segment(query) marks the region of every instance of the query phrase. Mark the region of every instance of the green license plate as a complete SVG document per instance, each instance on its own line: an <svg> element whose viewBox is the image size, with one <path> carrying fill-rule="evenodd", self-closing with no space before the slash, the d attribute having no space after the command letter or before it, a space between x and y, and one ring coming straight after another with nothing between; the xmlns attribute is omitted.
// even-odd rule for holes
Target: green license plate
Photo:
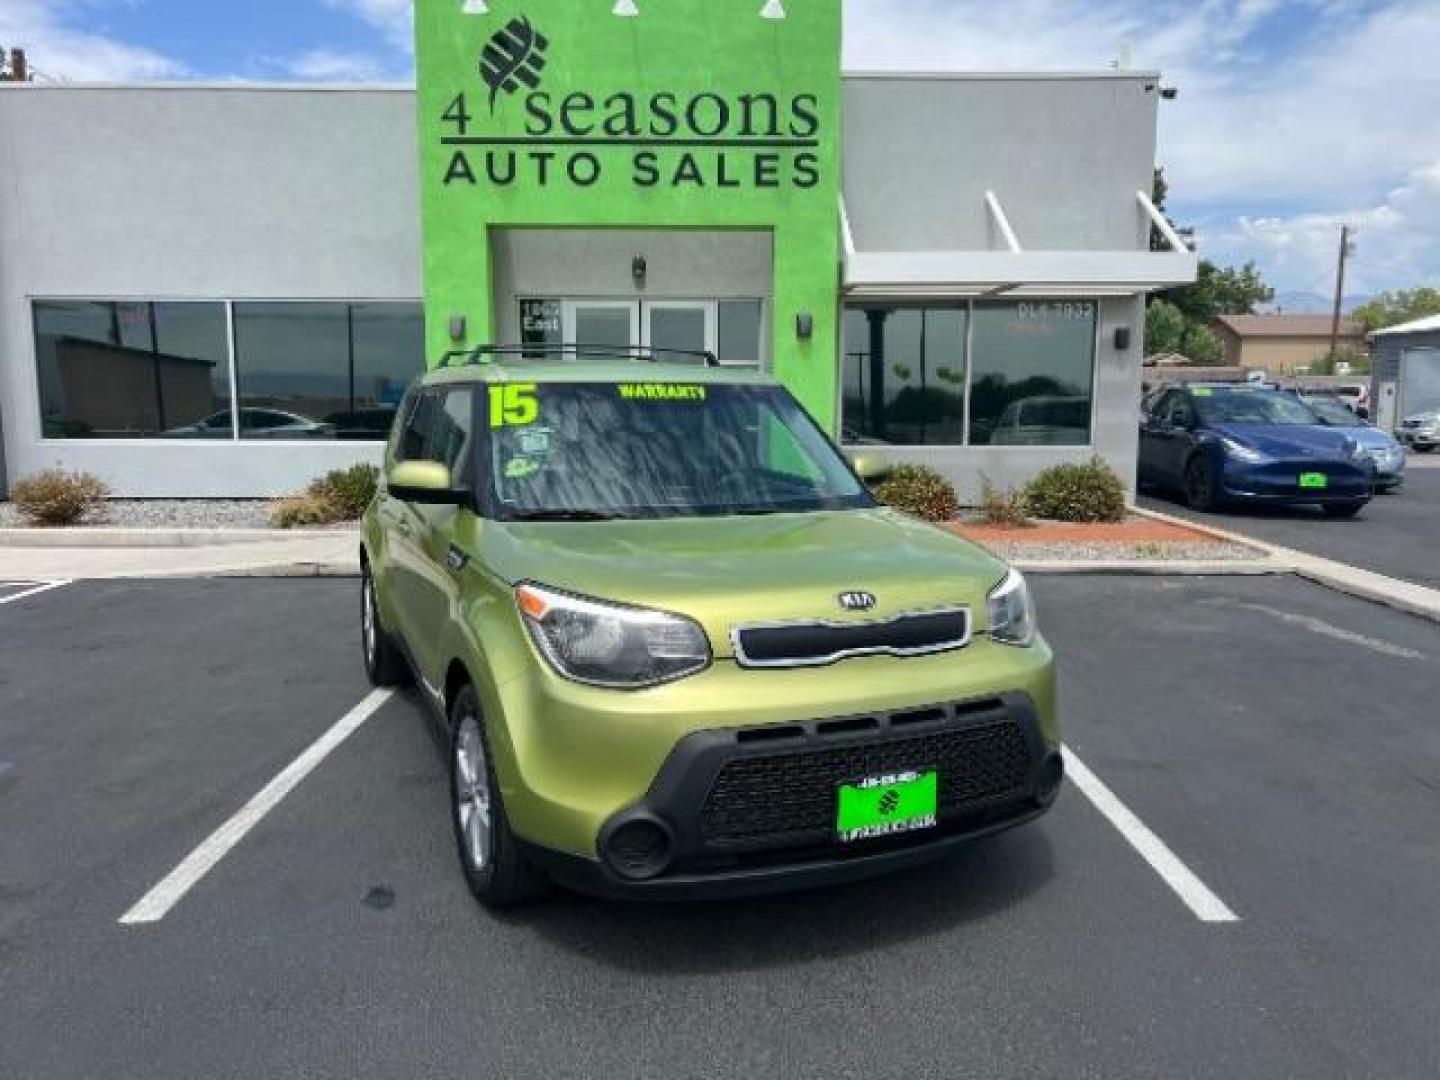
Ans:
<svg viewBox="0 0 1440 1080"><path fill-rule="evenodd" d="M848 842L933 827L936 823L938 780L936 771L924 772L906 772L876 777L839 787L837 830L841 842Z"/></svg>
<svg viewBox="0 0 1440 1080"><path fill-rule="evenodd" d="M1303 489L1324 489L1328 487L1328 476L1323 473L1310 472L1300 474L1299 479L1299 486Z"/></svg>

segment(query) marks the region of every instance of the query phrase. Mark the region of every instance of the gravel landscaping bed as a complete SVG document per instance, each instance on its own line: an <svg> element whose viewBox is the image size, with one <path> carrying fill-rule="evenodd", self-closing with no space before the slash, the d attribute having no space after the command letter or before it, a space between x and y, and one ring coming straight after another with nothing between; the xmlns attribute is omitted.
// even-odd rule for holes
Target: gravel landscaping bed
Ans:
<svg viewBox="0 0 1440 1080"><path fill-rule="evenodd" d="M215 528L260 529L269 527L269 515L272 503L266 500L129 500L109 500L93 519L87 519L82 526L128 528ZM12 503L0 503L0 528L24 527L27 522Z"/></svg>
<svg viewBox="0 0 1440 1080"><path fill-rule="evenodd" d="M1239 544L1208 542L1129 543L1123 542L1050 542L1020 543L997 542L984 545L1006 560L1069 560L1102 561L1129 560L1140 561L1175 560L1223 561L1251 560L1264 557L1261 552Z"/></svg>

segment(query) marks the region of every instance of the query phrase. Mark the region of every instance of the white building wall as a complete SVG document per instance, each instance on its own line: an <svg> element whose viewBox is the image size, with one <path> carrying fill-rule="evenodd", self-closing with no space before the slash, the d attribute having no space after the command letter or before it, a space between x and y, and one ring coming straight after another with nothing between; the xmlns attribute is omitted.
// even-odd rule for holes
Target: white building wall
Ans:
<svg viewBox="0 0 1440 1080"><path fill-rule="evenodd" d="M49 466L89 470L110 482L116 494L139 497L270 496L295 490L327 469L381 457L378 445L346 443L42 440L30 308L31 298L185 300L418 300L422 294L413 92L397 89L335 90L266 88L52 87L29 85L0 87L0 331L0 396L8 473L12 480Z"/></svg>

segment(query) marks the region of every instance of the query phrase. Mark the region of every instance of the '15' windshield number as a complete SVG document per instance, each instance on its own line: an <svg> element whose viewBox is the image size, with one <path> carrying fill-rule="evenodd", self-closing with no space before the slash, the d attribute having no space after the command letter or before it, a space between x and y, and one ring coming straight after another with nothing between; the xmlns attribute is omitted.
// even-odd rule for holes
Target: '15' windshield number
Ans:
<svg viewBox="0 0 1440 1080"><path fill-rule="evenodd" d="M490 426L494 429L528 426L538 420L539 408L535 384L512 384L508 385L494 385L489 388L489 404Z"/></svg>

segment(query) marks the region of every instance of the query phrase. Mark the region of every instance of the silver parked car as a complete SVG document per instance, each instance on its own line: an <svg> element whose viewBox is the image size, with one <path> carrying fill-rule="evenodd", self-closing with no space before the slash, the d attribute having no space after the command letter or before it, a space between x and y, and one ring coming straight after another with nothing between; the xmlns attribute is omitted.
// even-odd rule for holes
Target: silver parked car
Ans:
<svg viewBox="0 0 1440 1080"><path fill-rule="evenodd" d="M1440 409L1436 409L1406 417L1396 432L1397 438L1406 445L1421 453L1431 453L1440 443Z"/></svg>

